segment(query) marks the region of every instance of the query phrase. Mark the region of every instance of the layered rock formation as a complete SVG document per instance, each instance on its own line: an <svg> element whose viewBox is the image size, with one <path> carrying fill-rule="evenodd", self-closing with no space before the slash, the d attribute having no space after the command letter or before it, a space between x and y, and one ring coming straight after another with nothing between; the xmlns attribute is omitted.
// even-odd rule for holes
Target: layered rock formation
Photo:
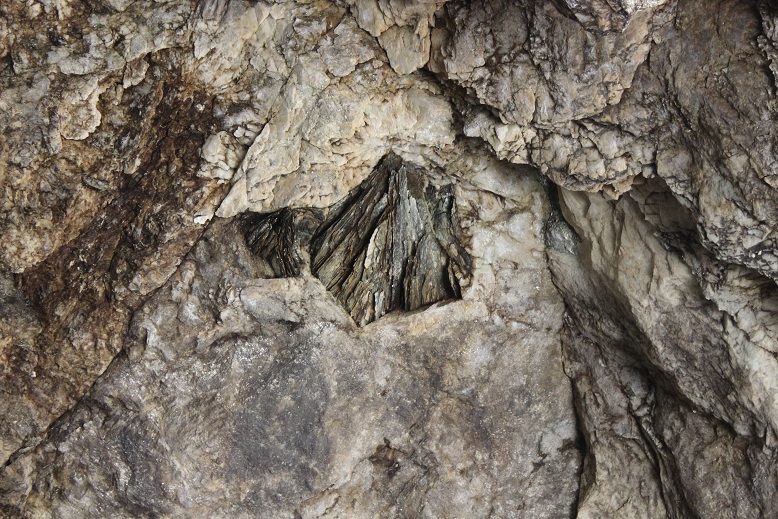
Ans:
<svg viewBox="0 0 778 519"><path fill-rule="evenodd" d="M778 315L776 69L778 10L767 0L538 1L530 0L445 1L43 0L0 4L0 180L3 190L0 239L0 510L7 517L777 517Z"/></svg>

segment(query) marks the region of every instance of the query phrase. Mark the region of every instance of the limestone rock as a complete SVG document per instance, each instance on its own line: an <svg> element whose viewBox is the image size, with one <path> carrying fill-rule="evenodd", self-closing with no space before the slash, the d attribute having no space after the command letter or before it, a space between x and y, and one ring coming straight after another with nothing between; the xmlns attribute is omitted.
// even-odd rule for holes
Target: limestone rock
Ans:
<svg viewBox="0 0 778 519"><path fill-rule="evenodd" d="M751 320L739 321L735 312L709 300L722 301L739 291L738 299L746 300L750 291L771 283L757 275L739 278L738 288L722 282L714 287L705 279L722 266L707 263L710 256L693 237L694 222L659 180L637 188L613 205L599 195L563 193L563 211L582 239L575 255L552 250L550 267L569 307L570 318L564 341L565 363L576 388L577 406L587 424L587 451L579 512L584 518L618 513L618 509L637 517L771 516L775 497L767 488L776 484L775 475L767 476L776 461L775 432L778 413L775 382L778 369L767 330L773 326L771 318L760 320L758 336L748 330ZM709 459L724 459L713 482L709 476ZM628 253L638 247L632 240L639 241L643 257ZM763 474L757 483L751 474ZM660 474L658 481L648 474Z"/></svg>
<svg viewBox="0 0 778 519"><path fill-rule="evenodd" d="M563 305L553 288L542 250L542 189L536 180L476 159L479 184L506 182L501 195L470 185L460 191L463 225L478 247L473 249L474 279L461 300L412 313L391 314L364 328L357 328L317 279L303 270L299 278L264 279L236 221L215 220L172 278L134 315L125 352L117 357L82 401L55 425L47 440L11 461L3 476L6 513L82 517L97 509L113 517L147 515L296 517L394 517L408 510L426 510L434 516L498 514L502 516L557 517L571 514L576 500L580 454L570 386L562 370L559 342Z"/></svg>
<svg viewBox="0 0 778 519"><path fill-rule="evenodd" d="M778 206L776 102L778 11L769 0L551 0L343 0L33 0L0 3L0 513L9 517L598 517L776 518L778 403Z"/></svg>
<svg viewBox="0 0 778 519"><path fill-rule="evenodd" d="M434 15L448 0L437 0L418 2L403 0L347 0L360 27L375 37L385 51L391 67L399 74L408 74L421 68L429 62L431 42L431 28L434 24Z"/></svg>
<svg viewBox="0 0 778 519"><path fill-rule="evenodd" d="M562 12L568 13L589 30L604 32L614 32L623 30L635 15L639 11L653 8L668 2L664 0L628 0L615 2L600 0L557 0L556 4Z"/></svg>

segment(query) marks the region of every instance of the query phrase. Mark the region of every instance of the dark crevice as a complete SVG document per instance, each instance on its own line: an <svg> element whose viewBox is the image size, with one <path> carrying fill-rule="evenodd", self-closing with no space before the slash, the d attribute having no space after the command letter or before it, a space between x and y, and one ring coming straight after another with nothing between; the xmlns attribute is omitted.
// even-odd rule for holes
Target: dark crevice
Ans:
<svg viewBox="0 0 778 519"><path fill-rule="evenodd" d="M541 182L544 187L550 208L549 215L543 227L543 235L546 246L556 251L573 255L578 255L578 247L581 240L573 227L565 218L560 204L559 193L560 187L547 179Z"/></svg>
<svg viewBox="0 0 778 519"><path fill-rule="evenodd" d="M578 515L580 503L583 497L584 488L585 472L591 472L593 477L596 465L596 460L591 450L591 440L587 431L583 425L583 411L580 404L581 398L580 392L573 378L565 370L565 375L570 381L573 399L573 409L575 418L576 438L576 447L580 453L581 459L576 477L578 484L578 491L571 506L571 519L575 519Z"/></svg>
<svg viewBox="0 0 778 519"><path fill-rule="evenodd" d="M308 246L312 236L322 219L320 211L309 209L286 208L270 213L245 213L239 217L239 225L250 251L265 260L269 265L273 272L274 277L298 277L308 261Z"/></svg>
<svg viewBox="0 0 778 519"><path fill-rule="evenodd" d="M309 269L349 312L356 323L363 326L396 309L413 311L434 303L462 297L462 286L469 282L472 261L464 246L456 209L454 185L434 183L423 168L405 162L391 152L379 164L367 179L328 211L327 217L322 221L321 211L307 208L286 208L270 213L245 213L238 218L238 225L251 252L266 262L274 277L297 277Z"/></svg>

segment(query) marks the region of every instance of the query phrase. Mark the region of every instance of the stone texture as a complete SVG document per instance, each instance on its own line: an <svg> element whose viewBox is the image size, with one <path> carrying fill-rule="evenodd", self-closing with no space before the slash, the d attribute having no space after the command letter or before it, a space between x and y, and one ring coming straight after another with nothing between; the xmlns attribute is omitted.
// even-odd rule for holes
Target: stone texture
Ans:
<svg viewBox="0 0 778 519"><path fill-rule="evenodd" d="M304 265L310 262L310 243L313 233L317 231L322 222L321 216L312 210L285 208L268 214L254 213L247 213L241 216L241 226L248 248L257 256L265 260L271 272L267 277L296 277L300 275Z"/></svg>
<svg viewBox="0 0 778 519"><path fill-rule="evenodd" d="M98 511L116 518L146 515L260 517L396 516L414 512L430 518L449 515L552 517L570 515L576 501L580 455L570 384L562 371L559 336L564 311L542 254L543 190L534 178L523 178L498 163L475 163L481 178L510 187L500 195L463 183L460 193L463 224L473 243L474 280L461 299L413 314L391 314L360 330L313 276L304 270L299 278L266 279L234 221L215 221L166 285L135 313L124 354L118 356L82 401L55 425L46 440L5 468L4 489L14 488L7 512L80 518Z"/></svg>
<svg viewBox="0 0 778 519"><path fill-rule="evenodd" d="M462 245L462 234L456 214L456 202L453 183L435 187L428 172L403 161L395 154L385 156L366 181L331 212L318 231L312 245L312 271L348 310L358 325L365 325L396 309L412 311L437 302L461 297L462 285L470 282L471 258Z"/></svg>
<svg viewBox="0 0 778 519"><path fill-rule="evenodd" d="M708 274L699 260L710 255L689 235L695 224L659 180L639 186L613 206L600 195L563 193L563 209L582 238L577 255L553 251L550 256L558 287L564 294L570 317L564 340L567 369L576 387L578 405L587 424L588 457L582 481L581 515L615 514L623 506L639 517L742 517L769 516L773 507L774 476L756 480L756 474L770 473L775 463L775 358L767 349L770 341L753 341L735 323L735 316L724 313L703 293L703 289L718 291L702 281ZM632 240L640 241L644 256L629 255ZM717 469L716 486L706 476ZM623 456L634 460L625 465ZM599 394L608 400L592 399Z"/></svg>
<svg viewBox="0 0 778 519"><path fill-rule="evenodd" d="M776 151L777 9L769 0L554 0L429 0L163 0L32 0L0 4L0 460L0 511L7 517L776 517L778 402L778 286ZM393 202L379 224L361 226L362 209L382 207L382 195ZM374 198L366 197L386 156L395 162ZM404 296L368 315L367 307L386 291ZM349 301L331 273L343 273L361 302ZM424 191L401 181L423 178ZM404 275L383 275L391 263ZM421 273L407 264L435 266Z"/></svg>

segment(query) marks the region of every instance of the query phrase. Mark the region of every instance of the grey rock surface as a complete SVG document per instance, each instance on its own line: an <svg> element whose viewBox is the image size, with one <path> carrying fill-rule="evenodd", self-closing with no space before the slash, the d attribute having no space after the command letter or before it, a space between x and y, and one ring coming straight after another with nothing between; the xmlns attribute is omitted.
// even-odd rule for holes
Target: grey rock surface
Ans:
<svg viewBox="0 0 778 519"><path fill-rule="evenodd" d="M304 271L300 277L267 279L234 221L215 220L171 279L135 314L125 348L76 407L56 423L43 443L5 468L22 498L6 510L62 517L106 516L273 517L487 516L557 517L571 514L576 502L581 459L570 385L562 370L559 335L564 311L542 254L542 189L535 179L505 179L514 189L505 197L464 184L460 191L467 233L482 246L474 250L474 281L459 301L440 304L412 314L391 313L361 330L314 276ZM483 176L514 173L486 166Z"/></svg>
<svg viewBox="0 0 778 519"><path fill-rule="evenodd" d="M565 192L562 198L563 210L581 238L577 255L551 250L550 265L567 304L569 318L563 337L565 364L575 387L577 404L587 436L587 456L581 490L580 516L589 517L625 510L638 517L771 517L775 508L776 463L775 428L776 365L769 340L739 328L734 314L723 312L715 300L731 292L724 282L716 289L705 283L710 255L689 232L695 228L692 220L659 179L634 188L616 203L606 201L601 195ZM754 275L741 277L742 286L762 286L764 277ZM633 241L640 242L641 256L626 253L636 247Z"/></svg>
<svg viewBox="0 0 778 519"><path fill-rule="evenodd" d="M31 0L0 3L0 493L0 515L11 517L397 517L778 518L778 375L777 126L778 10L769 0L482 0L273 0Z"/></svg>

